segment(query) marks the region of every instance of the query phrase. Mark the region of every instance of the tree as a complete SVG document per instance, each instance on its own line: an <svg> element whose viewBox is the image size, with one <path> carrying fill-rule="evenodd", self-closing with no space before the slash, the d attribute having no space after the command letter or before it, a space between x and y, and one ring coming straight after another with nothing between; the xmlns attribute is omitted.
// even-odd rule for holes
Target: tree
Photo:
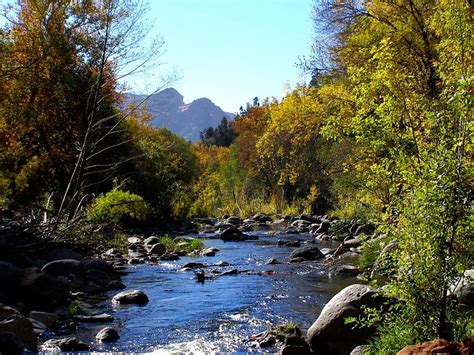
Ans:
<svg viewBox="0 0 474 355"><path fill-rule="evenodd" d="M233 142L236 136L236 132L233 129L231 125L228 121L226 117L223 117L220 123L216 128L210 127L206 129L200 133L200 139L204 144L209 145L215 145L219 146L226 147L230 146Z"/></svg>
<svg viewBox="0 0 474 355"><path fill-rule="evenodd" d="M363 173L367 190L380 197L384 207L383 230L401 247L395 255L394 274L391 285L402 306L399 316L408 325L406 341L411 342L437 337L453 338L460 335L454 303L448 296L449 287L457 282L468 265L468 252L472 247L468 231L472 223L471 209L472 201L471 187L472 173L469 162L472 146L467 138L472 130L472 118L468 118L472 100L467 88L472 85L472 64L468 48L472 47L472 21L468 3L463 1L386 1L363 3L348 1L323 1L326 11L324 17L335 28L336 40L330 48L331 59L348 80L346 86L353 104L353 115L337 124L337 117L328 119L323 131L329 136L353 136L361 147L358 154L363 154L357 169Z"/></svg>
<svg viewBox="0 0 474 355"><path fill-rule="evenodd" d="M4 53L0 75L2 79L1 92L6 94L0 107L0 133L2 137L1 154L7 158L1 163L8 183L13 208L29 204L44 192L53 193L55 197L57 214L72 217L86 194L103 188L105 183L113 178L120 164L134 158L124 155L129 150L127 146L135 139L126 132L125 121L132 111L122 112L117 108L121 99L118 81L145 68L146 63L158 56L162 41L153 41L149 51L142 49L141 40L146 30L143 26L142 18L145 8L141 1L106 0L93 2L79 1L23 0L16 6L7 6L3 14L9 21L2 33L1 49ZM38 181L43 182L38 189Z"/></svg>

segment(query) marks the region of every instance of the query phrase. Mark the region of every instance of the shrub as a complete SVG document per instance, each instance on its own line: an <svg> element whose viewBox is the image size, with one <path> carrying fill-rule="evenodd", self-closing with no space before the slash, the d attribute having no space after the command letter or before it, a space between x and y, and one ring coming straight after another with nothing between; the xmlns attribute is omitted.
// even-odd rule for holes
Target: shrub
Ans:
<svg viewBox="0 0 474 355"><path fill-rule="evenodd" d="M160 238L160 243L165 244L167 251L180 251L188 253L198 250L203 250L204 244L202 240L194 238L172 238L168 236L164 236Z"/></svg>
<svg viewBox="0 0 474 355"><path fill-rule="evenodd" d="M109 222L118 224L122 224L131 220L140 221L145 220L149 214L150 210L148 205L141 196L114 188L114 189L105 194L98 197L95 200L89 207L87 213L87 217L89 221L100 223Z"/></svg>

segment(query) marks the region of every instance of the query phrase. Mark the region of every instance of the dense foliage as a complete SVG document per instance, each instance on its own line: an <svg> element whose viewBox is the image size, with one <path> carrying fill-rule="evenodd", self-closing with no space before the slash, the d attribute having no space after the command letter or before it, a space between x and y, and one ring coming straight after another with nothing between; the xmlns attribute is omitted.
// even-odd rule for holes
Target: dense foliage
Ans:
<svg viewBox="0 0 474 355"><path fill-rule="evenodd" d="M150 51L145 51L140 42L145 31L140 21L145 9L140 1L79 1L26 0L2 8L6 22L1 31L0 110L0 211L25 216L31 210L41 209L56 220L69 220L81 215L84 205L95 197L112 189L114 179L123 188L141 196L150 204L151 213L146 214L154 223L176 212L174 204L183 190L187 190L195 174L195 159L188 143L166 130L155 130L147 126L147 116L136 107L121 108L122 94L118 79L144 66L160 48L161 43L157 41Z"/></svg>

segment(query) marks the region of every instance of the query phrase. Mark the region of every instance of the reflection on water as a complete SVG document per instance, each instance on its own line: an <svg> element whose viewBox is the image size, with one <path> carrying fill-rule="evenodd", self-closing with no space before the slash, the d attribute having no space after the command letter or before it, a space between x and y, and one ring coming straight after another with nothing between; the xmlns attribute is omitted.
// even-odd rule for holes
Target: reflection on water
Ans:
<svg viewBox="0 0 474 355"><path fill-rule="evenodd" d="M329 279L320 263L288 264L289 256L293 248L275 246L278 238L261 235L259 241L225 243L215 239L205 239L205 247L215 247L220 250L215 257L184 258L175 262L167 262L154 266L145 265L131 266L129 274L122 279L129 289L141 289L148 295L150 302L142 307L134 306L112 307L108 301L105 305L114 317L113 326L117 327L121 338L113 344L92 343L93 351L151 352L155 353L210 352L241 352L252 351L245 342L249 336L265 330L267 326L293 321L305 330L312 324L323 307L333 295L353 280ZM233 268L253 272L219 277L197 284L193 271L180 271L182 265L190 261L215 263L221 260L228 262L230 266L222 268L207 268L206 273L214 269L225 270ZM96 333L104 325L88 325L79 326L78 338L92 342ZM264 263L271 258L275 258L283 264L269 265ZM274 270L271 275L253 273Z"/></svg>

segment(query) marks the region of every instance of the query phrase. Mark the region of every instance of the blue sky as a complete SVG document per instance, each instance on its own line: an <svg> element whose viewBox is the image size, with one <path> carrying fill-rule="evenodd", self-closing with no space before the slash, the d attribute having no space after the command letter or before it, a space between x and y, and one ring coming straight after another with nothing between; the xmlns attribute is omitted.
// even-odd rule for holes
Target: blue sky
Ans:
<svg viewBox="0 0 474 355"><path fill-rule="evenodd" d="M299 68L295 65L300 57L309 53L313 33L310 15L312 0L149 0L150 11L148 17L152 18L154 25L153 32L161 35L165 41L165 54L159 59L167 65L158 67L147 75L147 79L141 78L134 81L133 87L134 91L144 91L154 86L153 77L161 71L175 67L182 78L172 85L183 95L186 103L200 97L207 97L227 111L233 112L256 96L260 98L275 96L280 99L288 84L293 85L304 80Z"/></svg>

